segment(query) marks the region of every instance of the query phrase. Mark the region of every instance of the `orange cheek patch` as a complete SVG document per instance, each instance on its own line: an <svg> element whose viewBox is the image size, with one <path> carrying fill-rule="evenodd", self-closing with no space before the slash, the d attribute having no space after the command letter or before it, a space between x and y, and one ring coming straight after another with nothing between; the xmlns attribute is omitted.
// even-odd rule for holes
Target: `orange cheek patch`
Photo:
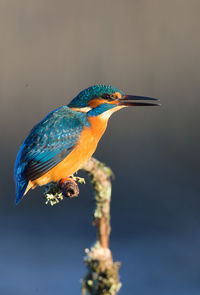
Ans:
<svg viewBox="0 0 200 295"><path fill-rule="evenodd" d="M118 92L115 92L114 94L114 98L115 97L118 99L122 98L122 94Z"/></svg>
<svg viewBox="0 0 200 295"><path fill-rule="evenodd" d="M107 103L113 104L117 104L118 102L118 100L114 100Z"/></svg>
<svg viewBox="0 0 200 295"><path fill-rule="evenodd" d="M107 101L103 99L100 99L96 98L90 101L88 102L90 103L88 103L91 108L94 108L98 106L103 103L107 103Z"/></svg>
<svg viewBox="0 0 200 295"><path fill-rule="evenodd" d="M97 99L94 99L90 101L89 101L88 105L92 108L94 108L100 105L105 103L110 104L116 104L118 103L118 99L112 101L104 100L106 99L101 99L95 98Z"/></svg>

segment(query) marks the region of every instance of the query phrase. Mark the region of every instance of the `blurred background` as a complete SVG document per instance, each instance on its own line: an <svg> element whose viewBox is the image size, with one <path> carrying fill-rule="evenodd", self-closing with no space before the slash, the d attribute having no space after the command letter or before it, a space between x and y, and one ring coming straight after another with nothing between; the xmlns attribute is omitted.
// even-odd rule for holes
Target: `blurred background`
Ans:
<svg viewBox="0 0 200 295"><path fill-rule="evenodd" d="M158 108L144 108L126 109L114 114L109 123L108 128L94 156L111 166L115 174L113 183L111 248L115 259L122 262L120 273L123 286L119 294L188 295L200 295L200 237L199 158L200 141L199 136L200 78L200 21L199 17L200 5L199 0L171 0L167 1L153 0L66 1L0 0L0 110L1 148L0 241L0 294L6 295L45 294L80 294L80 279L87 272L83 263L84 249L92 245L95 239L95 229L91 226L92 213L94 204L92 188L89 184L80 187L81 191L79 199L65 200L53 208L44 204L43 187L30 192L18 206L14 206L15 190L13 178L13 167L18 148L30 129L50 111L69 102L80 90L97 83L105 83L118 87L127 93L156 97L161 100L162 106Z"/></svg>

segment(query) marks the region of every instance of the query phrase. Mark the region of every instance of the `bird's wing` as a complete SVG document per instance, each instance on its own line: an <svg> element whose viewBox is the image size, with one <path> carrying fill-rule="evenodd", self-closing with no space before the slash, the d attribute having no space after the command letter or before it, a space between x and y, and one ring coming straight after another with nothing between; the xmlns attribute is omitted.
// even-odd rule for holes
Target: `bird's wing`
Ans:
<svg viewBox="0 0 200 295"><path fill-rule="evenodd" d="M40 122L33 128L28 136L25 140L19 152L18 158L16 162L16 173L25 173L24 177L29 180L34 180L38 178L44 174L55 166L60 162L70 153L77 143L84 125L89 124L86 117L85 113L81 113L77 114L68 108L68 107L64 106L52 112L48 115Z"/></svg>

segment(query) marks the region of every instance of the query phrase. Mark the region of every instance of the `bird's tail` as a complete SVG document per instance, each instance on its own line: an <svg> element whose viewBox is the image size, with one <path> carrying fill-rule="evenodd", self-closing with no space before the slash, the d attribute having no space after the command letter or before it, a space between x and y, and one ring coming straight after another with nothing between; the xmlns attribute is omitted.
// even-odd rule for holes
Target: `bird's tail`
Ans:
<svg viewBox="0 0 200 295"><path fill-rule="evenodd" d="M22 144L16 158L14 172L14 177L16 185L16 196L15 203L18 204L24 195L27 187L28 185L28 180L27 180L25 175L26 167L26 162L23 162L21 159L24 146Z"/></svg>
<svg viewBox="0 0 200 295"><path fill-rule="evenodd" d="M16 198L15 203L18 204L24 195L25 192L28 185L28 181L24 180L23 180L16 182Z"/></svg>

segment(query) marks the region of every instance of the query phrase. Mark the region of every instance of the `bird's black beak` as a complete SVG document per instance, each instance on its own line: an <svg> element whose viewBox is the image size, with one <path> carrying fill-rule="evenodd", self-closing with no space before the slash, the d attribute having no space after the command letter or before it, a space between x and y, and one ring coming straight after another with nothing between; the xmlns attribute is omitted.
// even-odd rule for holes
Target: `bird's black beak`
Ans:
<svg viewBox="0 0 200 295"><path fill-rule="evenodd" d="M119 100L119 105L124 106L160 106L160 104L153 102L150 101L159 101L159 100L155 98L139 96L131 95L125 95L120 99Z"/></svg>

